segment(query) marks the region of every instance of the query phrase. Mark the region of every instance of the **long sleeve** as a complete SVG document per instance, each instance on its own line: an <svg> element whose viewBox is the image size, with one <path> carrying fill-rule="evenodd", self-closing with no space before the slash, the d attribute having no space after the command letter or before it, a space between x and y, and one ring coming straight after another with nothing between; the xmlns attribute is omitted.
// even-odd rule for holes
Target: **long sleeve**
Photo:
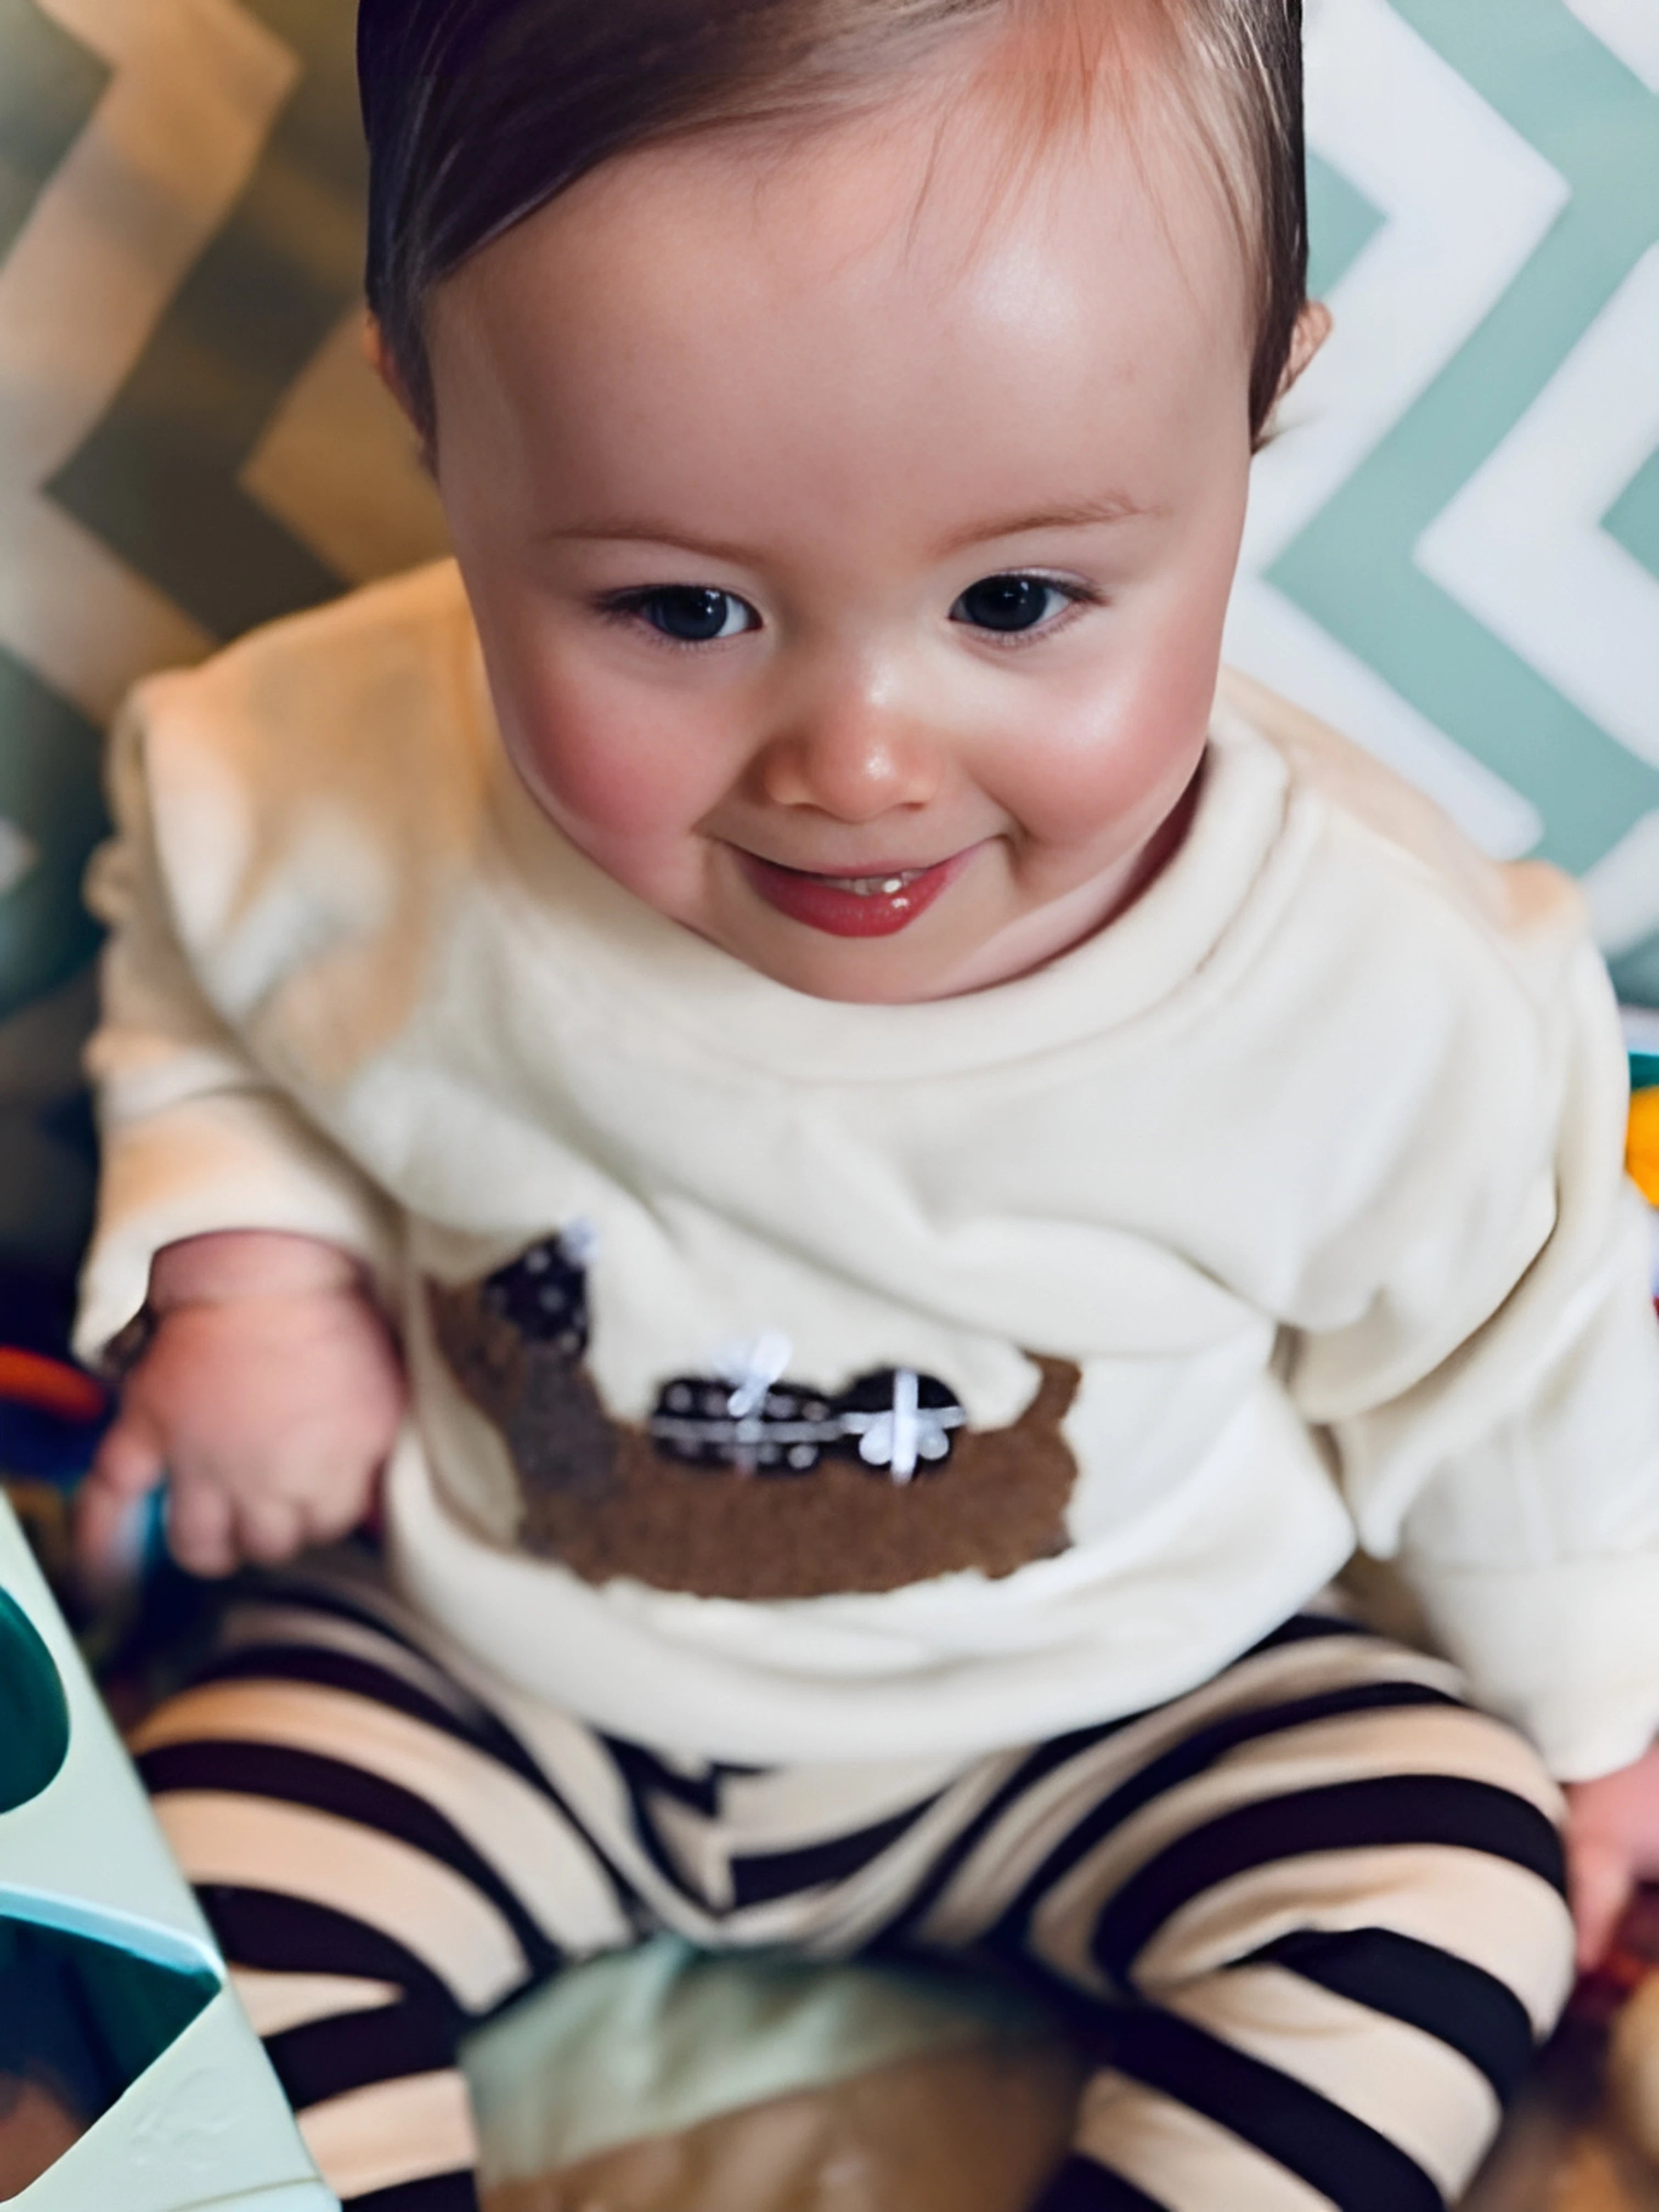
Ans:
<svg viewBox="0 0 1659 2212"><path fill-rule="evenodd" d="M336 1243L362 1260L384 1285L391 1273L395 1236L389 1211L371 1184L258 1066L246 1047L210 1003L182 951L153 830L146 782L145 693L142 689L126 710L112 739L108 783L117 834L95 856L87 884L89 903L110 929L102 966L103 1018L87 1053L97 1096L103 1158L97 1225L83 1273L76 1341L81 1356L94 1360L144 1305L152 1256L165 1245L198 1233L234 1228L300 1232ZM200 865L210 869L216 855L204 848Z"/></svg>
<svg viewBox="0 0 1659 2212"><path fill-rule="evenodd" d="M1419 1234L1402 1243L1393 1275L1352 1328L1304 1347L1293 1379L1301 1408L1330 1438L1363 1542L1374 1554L1395 1557L1437 1641L1468 1669L1481 1701L1522 1724L1563 1778L1583 1778L1629 1762L1659 1734L1659 1338L1651 1303L1646 1209L1623 1176L1624 1058L1610 989L1593 950L1581 940L1529 976L1534 1053L1498 1060L1491 1081L1450 1084L1436 1102L1443 1118L1464 1117L1459 1158L1466 1204L1424 1208Z"/></svg>

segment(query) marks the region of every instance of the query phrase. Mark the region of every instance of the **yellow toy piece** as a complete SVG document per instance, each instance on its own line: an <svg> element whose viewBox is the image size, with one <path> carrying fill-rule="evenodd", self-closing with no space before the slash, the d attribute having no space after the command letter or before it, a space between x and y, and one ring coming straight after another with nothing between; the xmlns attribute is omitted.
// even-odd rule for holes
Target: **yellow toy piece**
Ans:
<svg viewBox="0 0 1659 2212"><path fill-rule="evenodd" d="M1627 1171L1650 1205L1659 1207L1659 1086L1637 1091L1632 1097L1626 1150Z"/></svg>

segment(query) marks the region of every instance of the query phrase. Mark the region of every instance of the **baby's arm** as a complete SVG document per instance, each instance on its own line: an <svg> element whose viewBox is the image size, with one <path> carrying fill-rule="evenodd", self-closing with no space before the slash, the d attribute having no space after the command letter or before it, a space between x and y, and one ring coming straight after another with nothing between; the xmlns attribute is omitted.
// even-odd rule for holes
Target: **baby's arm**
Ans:
<svg viewBox="0 0 1659 2212"><path fill-rule="evenodd" d="M311 1237L252 1230L197 1236L164 1248L151 1266L149 1307L155 1326L143 1358L125 1380L118 1420L106 1435L81 1498L78 1534L82 1556L94 1573L114 1560L135 1501L167 1479L168 1543L181 1565L201 1575L225 1574L243 1560L275 1565L308 1545L341 1536L362 1516L401 1418L405 1392L398 1355L359 1264L339 1248Z"/></svg>
<svg viewBox="0 0 1659 2212"><path fill-rule="evenodd" d="M1367 1101L1375 1115L1327 1122L1352 1131L1346 1179L1304 1176L1298 1197L1321 1229L1292 1296L1321 1316L1291 1346L1288 1380L1304 1418L1328 1440L1365 1552L1398 1563L1435 1641L1467 1671L1477 1702L1520 1724L1568 1789L1570 1875L1583 1960L1600 1953L1633 1880L1659 1875L1659 1346L1651 1301L1650 1216L1621 1176L1626 1094L1623 1041L1610 988L1569 896L1540 872L1486 877L1482 901L1446 899L1434 929L1402 895L1397 936L1357 939L1326 1004L1411 1008L1373 1062ZM1382 994L1397 949L1415 951L1415 979L1394 974L1392 1002ZM1504 943L1503 972L1493 973L1482 937Z"/></svg>
<svg viewBox="0 0 1659 2212"><path fill-rule="evenodd" d="M304 928L292 951L262 923L251 969L236 931L264 911L255 863L271 865L249 826L266 819L236 747L244 727L230 669L228 700L197 709L202 676L158 678L137 695L116 730L108 767L117 837L94 862L88 896L110 929L102 965L103 1018L88 1055L98 1097L104 1153L97 1229L84 1273L76 1345L88 1362L100 1364L143 1312L150 1327L142 1360L125 1376L120 1410L82 1493L81 1553L95 1574L118 1566L137 1498L168 1480L168 1537L180 1562L201 1573L225 1572L240 1559L275 1562L358 1521L393 1436L404 1398L399 1363L384 1315L398 1277L397 1210L260 1060L244 1025L269 1018L288 988L303 988ZM172 868L164 866L153 803L153 779L165 786Z"/></svg>

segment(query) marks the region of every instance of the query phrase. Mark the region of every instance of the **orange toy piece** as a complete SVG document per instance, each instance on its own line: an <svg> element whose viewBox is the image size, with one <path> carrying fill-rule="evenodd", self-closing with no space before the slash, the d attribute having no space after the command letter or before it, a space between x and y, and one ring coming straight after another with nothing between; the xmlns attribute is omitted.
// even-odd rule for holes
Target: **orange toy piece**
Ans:
<svg viewBox="0 0 1659 2212"><path fill-rule="evenodd" d="M1650 1204L1659 1207L1659 1087L1639 1089L1632 1096L1626 1146L1626 1164L1629 1174Z"/></svg>
<svg viewBox="0 0 1659 2212"><path fill-rule="evenodd" d="M1650 1204L1659 1207L1659 1087L1639 1090L1632 1097L1626 1150L1627 1171Z"/></svg>
<svg viewBox="0 0 1659 2212"><path fill-rule="evenodd" d="M98 1419L107 1406L107 1392L96 1379L60 1360L13 1346L0 1346L0 1401L20 1404L73 1422Z"/></svg>

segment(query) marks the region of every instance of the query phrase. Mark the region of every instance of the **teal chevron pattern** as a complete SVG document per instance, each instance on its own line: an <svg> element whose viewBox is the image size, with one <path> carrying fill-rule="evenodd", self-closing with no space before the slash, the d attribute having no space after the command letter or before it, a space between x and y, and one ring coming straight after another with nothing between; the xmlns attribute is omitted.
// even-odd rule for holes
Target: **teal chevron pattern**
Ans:
<svg viewBox="0 0 1659 2212"><path fill-rule="evenodd" d="M1659 0L1308 0L1310 191L1315 284L1335 311L1336 336L1285 407L1282 432L1261 459L1228 645L1233 657L1412 775L1493 851L1540 851L1581 872L1622 987L1659 1004ZM127 685L150 668L198 656L241 629L439 549L442 523L395 416L359 361L356 330L362 182L346 0L0 0L0 1248L71 1253L85 1202L84 1131L72 1060L92 938L76 887L99 829L98 735Z"/></svg>
<svg viewBox="0 0 1659 2212"><path fill-rule="evenodd" d="M1655 577L1659 579L1659 453L1654 453L1601 519L1601 526Z"/></svg>
<svg viewBox="0 0 1659 2212"><path fill-rule="evenodd" d="M1651 79L1659 11L1600 0L1315 0L1309 11L1310 192L1316 275L1337 318L1334 342L1287 406L1285 434L1263 461L1230 644L1236 659L1322 711L1416 776L1492 849L1540 852L1584 875L1625 987L1659 997L1659 876L1648 883L1651 833L1623 849L1659 805L1659 86Z"/></svg>
<svg viewBox="0 0 1659 2212"><path fill-rule="evenodd" d="M1310 241L1309 286L1313 296L1324 298L1333 291L1387 219L1384 215L1340 170L1310 149L1306 164Z"/></svg>

